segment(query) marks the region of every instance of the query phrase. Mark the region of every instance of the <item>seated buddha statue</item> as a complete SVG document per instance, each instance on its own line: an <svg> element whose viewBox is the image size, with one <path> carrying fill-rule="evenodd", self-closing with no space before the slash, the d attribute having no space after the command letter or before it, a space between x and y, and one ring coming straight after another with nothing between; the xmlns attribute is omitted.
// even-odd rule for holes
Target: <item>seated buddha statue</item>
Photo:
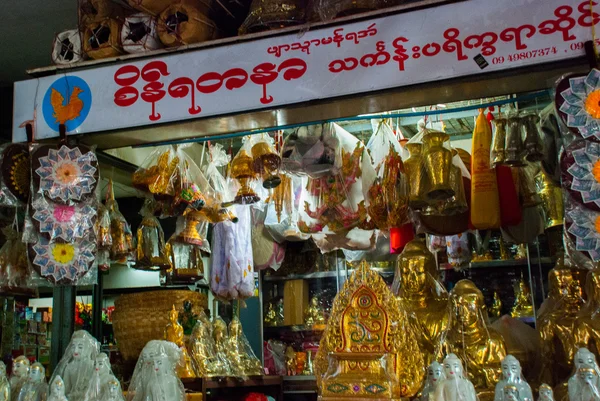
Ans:
<svg viewBox="0 0 600 401"><path fill-rule="evenodd" d="M314 362L314 369L321 401L349 399L354 400L373 399L382 400L398 400L414 396L420 388L424 374L425 368L422 356L419 350L415 332L402 306L394 296L378 273L370 269L369 265L364 261L354 271L334 300L332 310Z"/></svg>
<svg viewBox="0 0 600 401"><path fill-rule="evenodd" d="M452 290L449 297L449 307L450 313L447 333L444 340L443 347L446 354L453 353L459 356L466 365L466 370L468 377L475 387L480 401L491 401L494 397L495 387L501 377L501 362L506 356L506 348L503 337L488 324L488 318L483 295L472 281L464 279L459 281Z"/></svg>
<svg viewBox="0 0 600 401"><path fill-rule="evenodd" d="M240 321L235 315L229 325L229 336L227 342L227 353L233 374L240 377L262 375L264 372L260 362L254 353L246 337L243 332L242 326Z"/></svg>
<svg viewBox="0 0 600 401"><path fill-rule="evenodd" d="M447 292L441 283L437 280L438 274L434 256L427 248L424 240L416 238L408 243L399 257L392 290L408 314L411 324L416 328L417 340L427 366L433 361L440 339L440 335L446 330L448 321L447 304Z"/></svg>
<svg viewBox="0 0 600 401"><path fill-rule="evenodd" d="M519 317L533 317L533 307L530 288L525 281L523 275L521 275L521 278L518 283L515 287L515 302L513 308L511 312L511 316L516 318Z"/></svg>
<svg viewBox="0 0 600 401"><path fill-rule="evenodd" d="M598 358L600 358L600 321L599 317L600 309L600 269L595 269L588 273L586 281L586 289L587 301L579 312L575 322L574 336L577 347L585 347L591 351Z"/></svg>
<svg viewBox="0 0 600 401"><path fill-rule="evenodd" d="M552 269L548 275L549 296L540 309L537 325L540 337L541 359L541 366L539 382L546 383L554 387L555 400L564 400L567 396L567 381L573 368L573 361L577 348L574 335L575 322L583 304L583 292L581 284L582 273L578 270L561 267Z"/></svg>
<svg viewBox="0 0 600 401"><path fill-rule="evenodd" d="M164 339L177 345L182 351L185 362L185 366L178 367L178 374L180 378L192 378L197 376L192 366L192 362L184 342L184 329L178 321L179 314L174 305L172 309L169 313L169 322L165 328Z"/></svg>

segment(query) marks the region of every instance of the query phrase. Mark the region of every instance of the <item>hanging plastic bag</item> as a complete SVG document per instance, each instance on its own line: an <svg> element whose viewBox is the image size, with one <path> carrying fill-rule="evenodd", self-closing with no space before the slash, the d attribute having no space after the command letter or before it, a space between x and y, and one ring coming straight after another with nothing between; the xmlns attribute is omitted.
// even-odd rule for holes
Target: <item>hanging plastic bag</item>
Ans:
<svg viewBox="0 0 600 401"><path fill-rule="evenodd" d="M189 342L190 355L196 371L203 377L222 377L230 375L229 361L223 358L222 354L217 353L216 345L213 336L213 325L202 310L193 329Z"/></svg>
<svg viewBox="0 0 600 401"><path fill-rule="evenodd" d="M277 242L282 243L285 241L303 241L309 238L310 236L301 232L298 226L299 218L300 199L303 189L306 185L308 177L288 174L280 174L281 180L281 184L273 190L267 201L266 209L265 226L269 233Z"/></svg>
<svg viewBox="0 0 600 401"><path fill-rule="evenodd" d="M471 251L468 239L468 232L445 237L447 246L448 263L458 270L467 267L471 259Z"/></svg>
<svg viewBox="0 0 600 401"><path fill-rule="evenodd" d="M170 266L166 255L164 234L159 221L153 214L156 206L152 200L147 198L140 213L143 217L142 221L137 229L136 262L134 268L142 270L167 270Z"/></svg>
<svg viewBox="0 0 600 401"><path fill-rule="evenodd" d="M235 377L245 378L249 376L259 375L263 375L264 371L259 360L254 353L245 335L240 321L238 317L234 316L229 325L229 336L227 342L227 352L229 361L231 368L231 374Z"/></svg>
<svg viewBox="0 0 600 401"><path fill-rule="evenodd" d="M0 205L5 206L21 206L27 204L30 192L30 164L29 151L26 144L8 144L0 146L0 166L2 173L0 177Z"/></svg>
<svg viewBox="0 0 600 401"><path fill-rule="evenodd" d="M29 278L30 280L30 271L27 256L27 247L21 240L21 236L14 228L14 226L6 226L2 230L6 241L0 249L0 287L7 287L11 292L20 289L26 289L30 287Z"/></svg>
<svg viewBox="0 0 600 401"><path fill-rule="evenodd" d="M251 211L253 224L251 236L252 240L253 260L255 269L260 270L271 268L277 271L282 264L285 254L285 244L279 244L273 239L265 227L264 220L266 214L266 210L262 211L254 208Z"/></svg>
<svg viewBox="0 0 600 401"><path fill-rule="evenodd" d="M110 235L112 243L110 247L110 260L115 262L124 263L131 257L134 250L133 241L133 235L129 224L123 215L119 210L118 204L114 197L113 186L112 180L109 180L106 196L105 206L109 213L110 221Z"/></svg>

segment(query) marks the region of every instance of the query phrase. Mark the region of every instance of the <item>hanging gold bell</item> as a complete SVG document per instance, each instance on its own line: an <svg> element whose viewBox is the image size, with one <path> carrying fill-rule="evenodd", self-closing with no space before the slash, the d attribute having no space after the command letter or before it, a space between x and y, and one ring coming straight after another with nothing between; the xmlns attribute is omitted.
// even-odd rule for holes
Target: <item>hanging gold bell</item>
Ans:
<svg viewBox="0 0 600 401"><path fill-rule="evenodd" d="M194 209L187 209L184 213L185 222L184 224L184 228L178 236L178 240L181 242L200 246L204 244L206 240L206 234L208 227L208 222L204 217L203 213Z"/></svg>
<svg viewBox="0 0 600 401"><path fill-rule="evenodd" d="M250 181L256 178L257 176L254 170L254 164L252 159L245 150L240 150L239 152L233 160L231 164L231 176L239 182L240 187L233 202L240 204L250 204L258 202L260 199L250 186Z"/></svg>
<svg viewBox="0 0 600 401"><path fill-rule="evenodd" d="M504 118L494 118L495 130L495 134L491 152L492 165L501 164L505 161L505 152L506 132L506 128L507 120Z"/></svg>
<svg viewBox="0 0 600 401"><path fill-rule="evenodd" d="M429 181L430 186L425 196L430 200L444 200L454 196L454 191L451 187L450 182L452 163L452 153L448 148L444 147L444 142L449 141L449 136L445 133L437 131L427 131L423 137L423 153L422 157L423 165Z"/></svg>
<svg viewBox="0 0 600 401"><path fill-rule="evenodd" d="M154 216L144 216L137 232L136 262L134 268L142 270L164 270L169 269L170 265L165 252L165 245L164 234L159 222Z"/></svg>
<svg viewBox="0 0 600 401"><path fill-rule="evenodd" d="M533 113L522 117L525 128L525 139L524 143L526 154L526 159L531 162L536 161L540 161L544 159L544 149L538 129L539 116Z"/></svg>
<svg viewBox="0 0 600 401"><path fill-rule="evenodd" d="M251 150L254 161L254 169L256 173L262 176L264 188L269 189L275 188L281 184L281 178L276 173L281 165L281 157L276 152L274 148L266 141L261 141L253 146Z"/></svg>
<svg viewBox="0 0 600 401"><path fill-rule="evenodd" d="M550 228L562 225L564 217L564 207L561 187L556 185L542 170L536 177L536 186L542 201L542 205L545 213L545 228Z"/></svg>
<svg viewBox="0 0 600 401"><path fill-rule="evenodd" d="M426 176L423 172L421 164L421 158L422 144L418 143L407 143L405 147L409 152L410 155L408 159L403 162L409 185L409 206L414 210L419 210L427 206L427 203L421 195L423 191L422 187L426 180Z"/></svg>
<svg viewBox="0 0 600 401"><path fill-rule="evenodd" d="M525 164L523 159L524 153L524 146L522 136L522 119L516 116L508 118L508 131L506 135L505 156L504 163L514 167L524 166Z"/></svg>

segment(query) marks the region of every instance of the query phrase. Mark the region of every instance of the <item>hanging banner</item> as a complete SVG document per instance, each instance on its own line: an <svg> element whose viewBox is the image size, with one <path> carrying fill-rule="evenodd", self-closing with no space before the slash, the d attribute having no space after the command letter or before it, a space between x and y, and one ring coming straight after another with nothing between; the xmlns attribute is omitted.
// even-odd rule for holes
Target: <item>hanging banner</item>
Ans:
<svg viewBox="0 0 600 401"><path fill-rule="evenodd" d="M36 139L57 137L59 124L65 124L69 133L81 134L241 112L327 98L331 98L496 71L578 57L584 54L583 42L592 38L591 26L600 22L600 14L591 15L589 1L556 0L471 0L462 2L333 27L194 51L19 82L15 83L13 141L26 141L24 125L33 120Z"/></svg>

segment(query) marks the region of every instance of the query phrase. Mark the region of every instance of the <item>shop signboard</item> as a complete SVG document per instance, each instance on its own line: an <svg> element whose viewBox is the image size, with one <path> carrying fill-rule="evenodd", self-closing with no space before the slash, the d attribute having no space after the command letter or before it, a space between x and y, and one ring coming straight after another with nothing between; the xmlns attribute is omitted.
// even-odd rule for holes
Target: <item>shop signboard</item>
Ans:
<svg viewBox="0 0 600 401"><path fill-rule="evenodd" d="M592 24L600 23L600 5L592 17L589 0L572 0L470 0L462 2L331 27L171 55L162 54L156 57L15 83L13 141L25 141L25 123L34 122L35 138L40 139L58 136L58 126L65 123L68 133L82 134L242 112L328 98L368 93L374 91L540 64L582 56L584 52L583 42L592 38Z"/></svg>

